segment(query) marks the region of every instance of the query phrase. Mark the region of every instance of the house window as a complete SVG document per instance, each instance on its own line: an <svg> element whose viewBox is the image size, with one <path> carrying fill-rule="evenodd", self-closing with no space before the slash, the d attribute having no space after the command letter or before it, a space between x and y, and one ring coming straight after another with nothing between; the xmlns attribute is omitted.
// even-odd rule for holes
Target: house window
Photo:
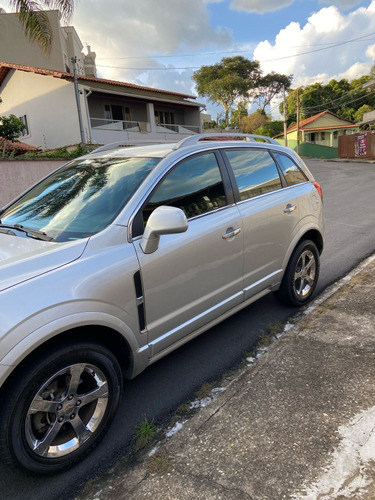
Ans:
<svg viewBox="0 0 375 500"><path fill-rule="evenodd" d="M25 128L20 132L19 137L25 137L29 135L30 135L28 123L27 116L25 115L21 116L19 118L25 126Z"/></svg>
<svg viewBox="0 0 375 500"><path fill-rule="evenodd" d="M105 119L109 120L124 121L131 121L131 117L130 108L128 107L124 107L120 105L105 105L104 110L105 108Z"/></svg>
<svg viewBox="0 0 375 500"><path fill-rule="evenodd" d="M333 134L333 138L335 141L338 137L338 131L334 131Z"/></svg>
<svg viewBox="0 0 375 500"><path fill-rule="evenodd" d="M111 120L112 116L111 114L111 110L109 105L105 105L105 119L110 120Z"/></svg>
<svg viewBox="0 0 375 500"><path fill-rule="evenodd" d="M155 113L155 122L158 124L166 124L170 125L175 123L174 114L173 112L164 111L160 111L156 110Z"/></svg>
<svg viewBox="0 0 375 500"><path fill-rule="evenodd" d="M321 140L324 141L325 139L325 132L321 132Z"/></svg>

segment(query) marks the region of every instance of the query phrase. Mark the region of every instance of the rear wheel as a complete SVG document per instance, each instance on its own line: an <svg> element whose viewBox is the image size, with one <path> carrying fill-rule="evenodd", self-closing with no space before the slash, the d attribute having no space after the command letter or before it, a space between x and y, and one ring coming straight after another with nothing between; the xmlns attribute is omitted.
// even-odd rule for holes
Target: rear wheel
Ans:
<svg viewBox="0 0 375 500"><path fill-rule="evenodd" d="M7 386L2 397L2 409L0 419L0 453L6 463L18 466L35 473L49 473L69 468L89 452L106 430L118 405L122 387L122 377L119 365L113 354L103 346L84 342L79 344L67 345L53 350L36 358L20 372L17 380Z"/></svg>
<svg viewBox="0 0 375 500"><path fill-rule="evenodd" d="M275 293L278 299L287 304L295 306L301 306L309 301L316 287L319 275L320 267L320 262L319 253L314 242L310 240L303 240L298 244L291 257L285 272L280 288Z"/></svg>

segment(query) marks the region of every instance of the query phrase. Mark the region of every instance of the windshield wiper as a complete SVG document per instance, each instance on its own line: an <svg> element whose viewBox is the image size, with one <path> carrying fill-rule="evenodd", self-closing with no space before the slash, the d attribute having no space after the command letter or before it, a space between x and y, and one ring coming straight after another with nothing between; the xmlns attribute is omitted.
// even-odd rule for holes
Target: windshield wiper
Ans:
<svg viewBox="0 0 375 500"><path fill-rule="evenodd" d="M36 239L42 240L45 241L54 241L54 238L48 236L45 232L34 229L28 228L19 224L14 224L14 225L3 223L0 220L0 228L3 228L11 230L14 229L25 233ZM14 233L15 234L12 230L11 233L6 233L8 234Z"/></svg>

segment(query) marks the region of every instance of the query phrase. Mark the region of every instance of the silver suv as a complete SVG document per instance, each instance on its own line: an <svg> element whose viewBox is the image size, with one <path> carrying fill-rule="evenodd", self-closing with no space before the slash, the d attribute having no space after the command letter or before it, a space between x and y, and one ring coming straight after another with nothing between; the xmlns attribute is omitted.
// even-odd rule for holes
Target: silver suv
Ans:
<svg viewBox="0 0 375 500"><path fill-rule="evenodd" d="M292 150L279 146L273 139L226 134L222 141L209 135L189 137L179 143L126 148L102 149L66 164L0 211L0 457L6 464L19 466L35 473L51 473L71 466L90 450L108 426L121 396L123 376L131 378L168 353L268 293L273 292L284 302L297 306L305 304L313 293L319 276L319 260L323 247L322 192L304 163Z"/></svg>

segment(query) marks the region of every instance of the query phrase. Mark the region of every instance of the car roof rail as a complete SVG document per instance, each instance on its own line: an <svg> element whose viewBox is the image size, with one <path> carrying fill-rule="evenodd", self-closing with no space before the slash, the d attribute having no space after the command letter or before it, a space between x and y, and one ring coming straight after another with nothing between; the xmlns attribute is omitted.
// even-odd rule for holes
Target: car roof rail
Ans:
<svg viewBox="0 0 375 500"><path fill-rule="evenodd" d="M176 150L186 147L198 144L201 141L207 140L210 138L222 138L223 141L227 140L227 138L243 138L251 142L264 142L266 143L280 145L276 140L270 137L266 136L253 134L235 133L227 133L223 132L217 133L195 134L197 135L190 136L182 140L175 145L173 149Z"/></svg>
<svg viewBox="0 0 375 500"><path fill-rule="evenodd" d="M100 146L92 151L90 152L93 153L94 153L106 151L123 147L127 147L127 145L123 143L125 142L123 141L117 141L119 142L114 142L110 143Z"/></svg>

